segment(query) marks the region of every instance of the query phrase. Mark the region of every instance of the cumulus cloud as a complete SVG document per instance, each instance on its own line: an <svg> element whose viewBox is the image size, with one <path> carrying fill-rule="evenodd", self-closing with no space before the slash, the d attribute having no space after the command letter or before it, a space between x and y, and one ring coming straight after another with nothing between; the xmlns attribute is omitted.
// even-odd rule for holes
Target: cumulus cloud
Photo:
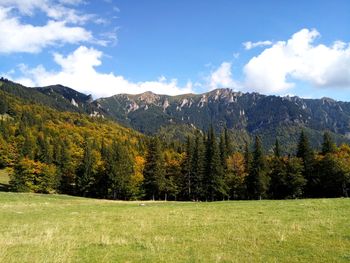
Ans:
<svg viewBox="0 0 350 263"><path fill-rule="evenodd" d="M231 69L232 68L232 64L228 62L224 62L214 71L213 71L209 77L209 86L211 90L219 88L235 88L237 87L237 83L233 80Z"/></svg>
<svg viewBox="0 0 350 263"><path fill-rule="evenodd" d="M249 42L244 42L243 45L246 50L249 50L257 47L270 46L273 44L271 41L261 41L255 42L247 41Z"/></svg>
<svg viewBox="0 0 350 263"><path fill-rule="evenodd" d="M287 90L295 86L295 81L301 81L310 83L313 87L339 88L344 87L350 87L350 44L337 41L329 46L322 44L315 44L315 40L321 36L317 30L303 29L296 33L288 41L280 41L276 43L271 47L267 48L258 55L254 57L245 65L243 70L245 75L245 85L248 89L262 92L275 93L283 93Z"/></svg>
<svg viewBox="0 0 350 263"><path fill-rule="evenodd" d="M101 65L102 52L93 48L89 48L81 46L67 56L57 53L54 54L54 60L60 67L60 71L48 71L44 66L40 65L34 68L29 68L23 64L19 66L23 76L15 80L21 83L30 86L45 86L55 84L61 84L75 89L81 92L92 94L95 98L100 97L111 96L120 93L128 93L135 94L150 91L160 94L167 94L174 95L192 92L192 83L188 82L185 86L179 87L176 79L167 80L163 75L158 80L141 82L133 82L126 79L122 76L112 73L100 73L94 68Z"/></svg>
<svg viewBox="0 0 350 263"><path fill-rule="evenodd" d="M53 45L71 43L69 44L78 43L84 41L93 41L93 36L90 32L81 27L73 27L67 26L65 22L61 21L48 21L44 26L35 26L28 24L22 24L18 18L9 16L9 9L0 9L0 53L7 53L20 52L35 53L40 52L43 48Z"/></svg>

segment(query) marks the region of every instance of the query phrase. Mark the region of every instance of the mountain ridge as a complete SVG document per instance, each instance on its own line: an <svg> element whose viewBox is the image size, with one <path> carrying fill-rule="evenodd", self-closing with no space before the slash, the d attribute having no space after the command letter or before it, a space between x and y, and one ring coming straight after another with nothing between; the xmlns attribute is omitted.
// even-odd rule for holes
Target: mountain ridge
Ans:
<svg viewBox="0 0 350 263"><path fill-rule="evenodd" d="M227 88L214 90L199 94L183 94L174 96L157 94L149 91L138 94L118 94L108 97L92 100L91 95L87 95L61 85L53 85L45 87L29 88L1 78L1 89L5 91L32 101L41 103L60 110L78 112L110 119L143 133L150 135L156 134L169 140L179 139L183 140L197 130L206 131L212 125L218 133L226 127L230 130L232 141L239 141L237 147L241 147L244 142L256 135L264 136L264 146L270 150L277 137L287 146L294 144L300 130L304 129L314 138L313 145L316 146L320 145L323 131L330 131L338 142L350 142L350 102L337 101L331 98L311 99L306 99L295 96L286 96L264 95L256 92L245 93Z"/></svg>

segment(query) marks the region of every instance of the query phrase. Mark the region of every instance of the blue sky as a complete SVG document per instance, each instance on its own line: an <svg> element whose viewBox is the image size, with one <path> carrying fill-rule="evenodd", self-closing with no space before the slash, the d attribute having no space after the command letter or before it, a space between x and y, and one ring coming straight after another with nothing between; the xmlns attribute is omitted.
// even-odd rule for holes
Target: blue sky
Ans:
<svg viewBox="0 0 350 263"><path fill-rule="evenodd" d="M150 90L157 93L176 94L191 92L197 93L225 87L246 92L256 91L264 94L295 95L309 98L330 97L340 100L350 101L350 2L337 0L330 1L314 0L303 1L253 0L243 1L221 0L150 0L146 1L126 0L113 1L63 0L0 0L0 74L28 86L41 86L59 83L98 97L122 93L138 93Z"/></svg>

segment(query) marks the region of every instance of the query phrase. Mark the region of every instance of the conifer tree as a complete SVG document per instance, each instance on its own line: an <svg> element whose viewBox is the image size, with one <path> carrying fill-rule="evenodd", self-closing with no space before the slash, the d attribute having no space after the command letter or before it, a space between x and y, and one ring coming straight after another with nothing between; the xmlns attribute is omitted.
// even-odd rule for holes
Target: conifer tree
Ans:
<svg viewBox="0 0 350 263"><path fill-rule="evenodd" d="M226 151L227 155L231 155L233 152L232 142L231 144L229 133L227 128L225 125L224 132L224 138Z"/></svg>
<svg viewBox="0 0 350 263"><path fill-rule="evenodd" d="M248 173L249 173L250 169L251 159L251 154L249 150L249 146L247 141L245 141L244 154L244 158L245 172Z"/></svg>
<svg viewBox="0 0 350 263"><path fill-rule="evenodd" d="M303 168L304 172L303 175L306 180L307 180L306 189L306 195L310 197L317 195L318 190L319 192L318 186L318 182L319 180L316 173L314 173L314 166L315 160L313 151L311 147L310 146L309 140L307 136L304 131L301 131L301 132L298 144L297 153L297 157L301 159L303 163Z"/></svg>
<svg viewBox="0 0 350 263"><path fill-rule="evenodd" d="M211 201L216 200L222 200L226 195L226 189L224 179L224 172L220 158L220 151L217 143L213 127L212 125L209 130L206 144L206 166L205 177L204 181L205 187L206 198Z"/></svg>
<svg viewBox="0 0 350 263"><path fill-rule="evenodd" d="M184 197L189 201L192 197L192 192L194 172L193 167L194 148L193 141L189 135L187 138L186 145L186 149L185 154L186 152L185 158L183 163L183 167L182 174L184 175L183 182L182 181L183 187Z"/></svg>
<svg viewBox="0 0 350 263"><path fill-rule="evenodd" d="M93 159L91 143L86 139L84 143L84 149L83 158L77 170L76 175L76 188L78 193L86 197L88 193L92 184L92 181L94 177L93 172L93 165L94 161Z"/></svg>
<svg viewBox="0 0 350 263"><path fill-rule="evenodd" d="M24 138L24 142L22 146L22 156L34 160L36 146L36 142L34 137L33 137L31 132L29 130L25 133Z"/></svg>
<svg viewBox="0 0 350 263"><path fill-rule="evenodd" d="M71 150L70 147L71 142L67 139L63 139L59 145L59 154L57 166L58 166L58 170L60 178L60 183L59 187L60 191L64 193L68 193L72 194L74 189L73 188L74 183L75 179L75 167L73 163Z"/></svg>
<svg viewBox="0 0 350 263"><path fill-rule="evenodd" d="M131 176L133 172L133 166L131 158L125 146L119 143L113 142L110 151L109 158L106 171L109 178L112 196L113 199L125 199L128 197L129 193L130 182Z"/></svg>
<svg viewBox="0 0 350 263"><path fill-rule="evenodd" d="M279 141L276 137L274 149L274 156L277 158L281 157L281 153L280 148Z"/></svg>
<svg viewBox="0 0 350 263"><path fill-rule="evenodd" d="M192 198L195 200L199 200L203 198L203 181L205 173L205 150L204 139L201 133L197 132L196 134L194 146L193 156L192 161L193 173L192 194L193 192Z"/></svg>
<svg viewBox="0 0 350 263"><path fill-rule="evenodd" d="M8 112L8 103L6 99L7 98L3 98L1 95L0 100L0 114L4 114Z"/></svg>
<svg viewBox="0 0 350 263"><path fill-rule="evenodd" d="M41 162L49 164L52 163L53 159L53 150L49 142L49 137L45 135L47 134L40 133L37 138L37 150L36 159L40 161Z"/></svg>
<svg viewBox="0 0 350 263"><path fill-rule="evenodd" d="M220 155L221 165L224 170L225 173L227 169L227 163L226 163L228 156L228 149L226 140L225 131L221 133L220 138L219 147L220 151Z"/></svg>
<svg viewBox="0 0 350 263"><path fill-rule="evenodd" d="M248 195L252 199L262 199L266 192L268 185L268 178L266 174L266 166L265 159L261 142L260 138L256 135L255 141L252 161L249 174L247 177L247 185Z"/></svg>
<svg viewBox="0 0 350 263"><path fill-rule="evenodd" d="M145 192L145 198L154 200L161 197L160 194L164 187L165 176L164 163L159 140L156 136L149 141L148 148L146 157L146 161L143 173L144 177L143 187Z"/></svg>
<svg viewBox="0 0 350 263"><path fill-rule="evenodd" d="M325 132L323 138L322 150L322 154L325 155L328 153L334 153L336 149L335 143L334 143L332 138L329 132Z"/></svg>

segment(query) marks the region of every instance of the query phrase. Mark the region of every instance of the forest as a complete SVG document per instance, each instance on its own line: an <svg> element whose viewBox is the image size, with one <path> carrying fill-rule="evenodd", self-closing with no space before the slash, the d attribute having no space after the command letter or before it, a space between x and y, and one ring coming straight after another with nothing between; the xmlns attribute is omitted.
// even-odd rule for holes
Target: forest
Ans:
<svg viewBox="0 0 350 263"><path fill-rule="evenodd" d="M156 136L149 137L105 119L72 112L63 112L41 105L26 102L2 92L0 102L0 168L6 168L10 175L10 190L19 192L58 193L98 198L125 200L134 200L138 199L153 200L207 201L253 199L280 199L326 197L347 197L350 193L350 146L346 144L336 146L329 132L325 132L321 150L312 149L308 136L301 130L296 152L283 155L277 138L273 153L265 154L260 137L256 136L251 146L247 142L243 151L235 151L228 130L224 128L220 134L216 134L212 126L207 132L198 131L187 139L185 143L163 140Z"/></svg>

